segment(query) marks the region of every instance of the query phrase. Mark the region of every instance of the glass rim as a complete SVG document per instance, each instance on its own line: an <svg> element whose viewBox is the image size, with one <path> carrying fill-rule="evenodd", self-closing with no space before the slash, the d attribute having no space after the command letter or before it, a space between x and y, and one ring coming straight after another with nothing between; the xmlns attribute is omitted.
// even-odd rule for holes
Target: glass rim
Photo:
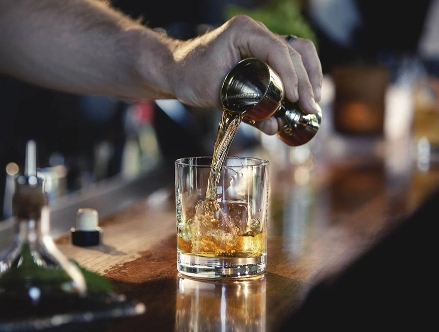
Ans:
<svg viewBox="0 0 439 332"><path fill-rule="evenodd" d="M193 157L182 157L175 160L175 165L189 166L204 167L211 167L211 161L214 156L195 156ZM258 167L267 166L271 163L268 160L260 158L255 157L241 156L228 156L224 161L231 160L237 160L237 161L241 160L252 161L254 164L234 165L229 165L225 164L223 167L231 168L236 167L244 167L242 166L251 167ZM207 160L201 163L191 163L190 160Z"/></svg>

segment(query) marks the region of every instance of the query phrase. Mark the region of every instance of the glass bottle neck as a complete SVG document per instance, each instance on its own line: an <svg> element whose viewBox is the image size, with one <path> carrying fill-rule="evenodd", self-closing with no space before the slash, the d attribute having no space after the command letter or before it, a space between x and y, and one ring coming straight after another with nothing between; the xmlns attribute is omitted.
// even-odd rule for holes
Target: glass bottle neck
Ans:
<svg viewBox="0 0 439 332"><path fill-rule="evenodd" d="M42 237L41 223L41 219L20 219L16 218L14 222L14 242L24 244L22 243L36 244L40 242Z"/></svg>

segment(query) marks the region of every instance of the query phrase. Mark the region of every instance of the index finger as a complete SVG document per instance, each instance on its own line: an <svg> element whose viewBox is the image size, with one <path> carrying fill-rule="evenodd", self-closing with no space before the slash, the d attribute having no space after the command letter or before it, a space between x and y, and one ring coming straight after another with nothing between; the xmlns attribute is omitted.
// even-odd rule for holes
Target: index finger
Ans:
<svg viewBox="0 0 439 332"><path fill-rule="evenodd" d="M321 88L323 79L322 68L321 64L316 48L314 44L311 40L301 38L289 35L284 37L288 45L290 46L301 55L302 62L306 70L308 77L313 89L315 101L320 101L321 97Z"/></svg>

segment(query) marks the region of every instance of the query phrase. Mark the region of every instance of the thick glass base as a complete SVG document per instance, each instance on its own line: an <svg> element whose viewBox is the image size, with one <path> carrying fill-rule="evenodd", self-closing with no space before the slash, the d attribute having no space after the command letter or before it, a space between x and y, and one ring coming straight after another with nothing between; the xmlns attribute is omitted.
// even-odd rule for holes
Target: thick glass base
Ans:
<svg viewBox="0 0 439 332"><path fill-rule="evenodd" d="M177 268L180 273L184 275L196 278L208 279L229 278L239 279L242 278L249 278L257 276L264 272L266 267L266 254L256 257L242 258L244 257L208 257L198 256L177 252Z"/></svg>

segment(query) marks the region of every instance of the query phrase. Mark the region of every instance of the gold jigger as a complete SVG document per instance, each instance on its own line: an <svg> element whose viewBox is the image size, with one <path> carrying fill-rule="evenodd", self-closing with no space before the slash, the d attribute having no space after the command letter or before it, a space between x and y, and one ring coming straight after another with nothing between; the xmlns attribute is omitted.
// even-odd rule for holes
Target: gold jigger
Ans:
<svg viewBox="0 0 439 332"><path fill-rule="evenodd" d="M322 116L321 110L314 114L305 114L297 104L284 100L284 92L283 83L273 69L264 62L256 58L247 58L237 63L229 72L225 78L220 92L220 96L223 107L231 111L243 113L243 121L253 124L273 116L280 118L283 125L280 129L277 134L282 141L291 146L297 146L305 144L313 138L320 127Z"/></svg>

